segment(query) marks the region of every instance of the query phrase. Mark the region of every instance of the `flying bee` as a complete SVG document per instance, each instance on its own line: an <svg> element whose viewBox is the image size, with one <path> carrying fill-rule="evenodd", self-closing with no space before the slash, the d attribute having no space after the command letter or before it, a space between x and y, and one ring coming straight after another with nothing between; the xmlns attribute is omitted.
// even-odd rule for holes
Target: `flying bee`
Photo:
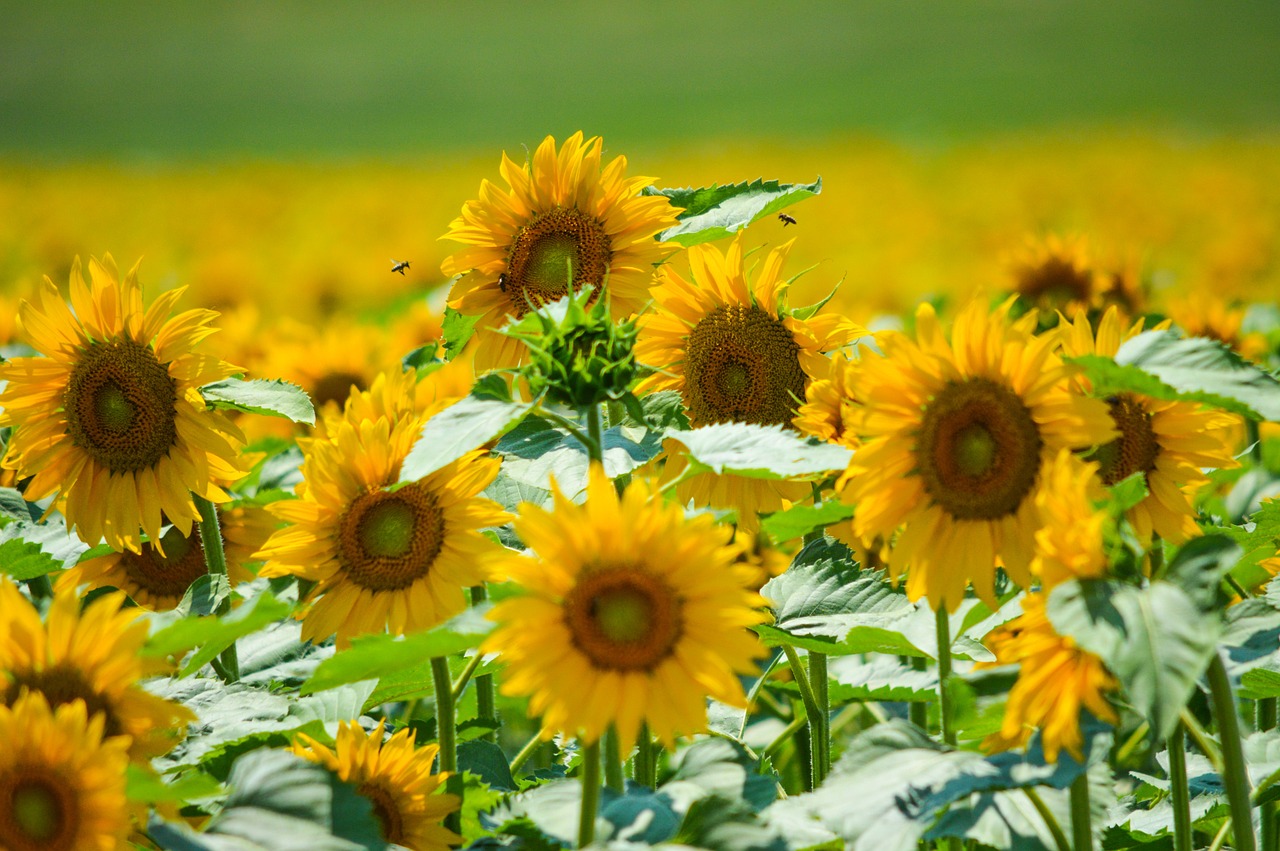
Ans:
<svg viewBox="0 0 1280 851"><path fill-rule="evenodd" d="M394 274L397 272L403 276L404 276L406 271L410 268L410 261L397 261L393 259L390 262L394 263L391 270Z"/></svg>
<svg viewBox="0 0 1280 851"><path fill-rule="evenodd" d="M779 213L778 218L783 224L784 228L789 225L797 224L797 220L793 217L785 213Z"/></svg>
<svg viewBox="0 0 1280 851"><path fill-rule="evenodd" d="M499 274L497 284L500 291L505 293L508 282L508 277L505 271Z"/></svg>

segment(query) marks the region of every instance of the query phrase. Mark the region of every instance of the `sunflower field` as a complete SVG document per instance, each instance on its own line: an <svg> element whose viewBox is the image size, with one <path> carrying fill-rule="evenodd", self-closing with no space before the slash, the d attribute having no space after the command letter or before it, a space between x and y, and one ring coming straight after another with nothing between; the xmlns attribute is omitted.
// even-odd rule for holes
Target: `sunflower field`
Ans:
<svg viewBox="0 0 1280 851"><path fill-rule="evenodd" d="M480 105L543 126L522 148L465 147L424 159L113 159L111 146L76 148L113 125L63 115L64 92L129 83L129 110L149 109L164 91L132 88L127 50L77 69L20 47L63 36L50 11L14 9L0 47L0 183L0 851L409 851L697 848L712 851L1190 851L1197 848L1280 851L1280 133L1255 131L1275 103L1241 96L1242 126L1213 90L1183 93L1234 132L1168 134L1108 125L903 143L829 123L826 133L729 142L691 130L689 142L626 151L589 130L547 135L564 118L526 91L510 46L549 37L536 10L509 6L512 35L487 45L505 98ZM201 60L243 83L218 50L260 55L257 28L299 28L282 64L325 55L303 88L338 89L364 72L320 20L274 11L147 9L149 24L71 3L77 34L172 39L178 115L196 115ZM812 123L840 89L819 56L796 73L786 61L742 73ZM1256 50L1276 28L1269 15L1234 22L1176 3L1164 39ZM1033 43L1042 20L1012 12L1007 52L1049 62L1076 49L1075 17ZM264 96L165 144L232 145L274 106ZM995 122L922 55L932 114ZM701 40L681 60L711 116L722 53ZM409 66L418 61L391 17L353 34ZM922 32L971 34L988 24L926 3ZM791 58L832 36L814 29L793 44L783 8L759 4ZM471 12L388 4L465 32ZM584 53L627 96L640 98L597 42ZM687 9L690 39L738 6ZM856 2L826 12L841 23L886 21ZM421 126L382 109L361 119L391 133ZM901 81L895 71L865 103L867 124ZM1136 68L1168 57L1122 42ZM1264 95L1280 84L1275 68L1248 78ZM870 40L864 50L898 57L898 42ZM625 13L591 6L602 31ZM445 38L433 46L452 62L469 59ZM459 107L458 139L476 131Z"/></svg>

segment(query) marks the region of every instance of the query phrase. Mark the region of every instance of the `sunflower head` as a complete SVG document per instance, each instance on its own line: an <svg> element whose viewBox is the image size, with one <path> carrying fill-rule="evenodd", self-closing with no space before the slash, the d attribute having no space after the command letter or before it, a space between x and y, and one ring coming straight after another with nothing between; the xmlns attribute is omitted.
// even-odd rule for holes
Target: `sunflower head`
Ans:
<svg viewBox="0 0 1280 851"><path fill-rule="evenodd" d="M857 361L838 353L828 360L828 370L825 376L811 382L806 391L804 404L799 407L792 423L801 432L829 442L855 448L859 443L854 421L857 409Z"/></svg>
<svg viewBox="0 0 1280 851"><path fill-rule="evenodd" d="M1077 455L1063 448L1052 460L1044 472L1044 486L1038 491L1036 499L1044 524L1035 534L1035 556L1030 567L1031 574L1039 578L1044 592L1064 581L1075 578L1095 578L1104 575L1108 566L1104 545L1104 532L1108 515L1095 504L1104 497L1100 482L1096 475L1097 465L1081 461Z"/></svg>
<svg viewBox="0 0 1280 851"><path fill-rule="evenodd" d="M1077 236L1062 237L1050 235L1042 239L1028 238L1018 251L1014 252L1008 261L1013 291L1025 307L1036 309L1051 319L1056 311L1072 314L1079 309L1094 309L1101 305L1101 293L1107 283L1094 267L1085 237Z"/></svg>
<svg viewBox="0 0 1280 851"><path fill-rule="evenodd" d="M23 301L19 316L27 339L42 356L15 358L0 365L0 378L8 382L0 396L0 424L16 427L3 464L30 479L25 495L32 501L54 494L69 524L90 544L105 538L114 549L140 551L140 527L152 541L159 541L163 516L185 533L199 517L191 493L219 502L229 499L215 481L233 481L243 475L236 453L244 438L222 413L208 409L197 388L236 373L238 368L197 352L196 345L214 332L212 311L194 310L168 315L184 289L169 290L144 310L136 266L121 280L109 254L101 261L90 259L90 281L85 282L78 257L71 268L70 307L46 277L38 305Z"/></svg>
<svg viewBox="0 0 1280 851"><path fill-rule="evenodd" d="M675 212L666 196L639 194L654 179L647 177L625 177L626 159L620 156L602 167L602 142L598 136L586 140L580 131L567 139L559 150L550 135L539 145L530 162L521 167L504 154L499 170L508 188L504 189L484 180L478 198L464 204L461 216L452 222L445 237L466 245L442 263L445 276L459 276L449 295L449 305L464 314L480 316L474 343L478 371L519 364L524 349L518 340L497 333L506 322L575 292L592 291L595 299L606 293L613 315L623 317L639 310L645 303L655 267L679 247L656 241L653 236L676 223Z"/></svg>
<svg viewBox="0 0 1280 851"><path fill-rule="evenodd" d="M746 590L746 573L733 564L740 551L728 544L728 531L705 515L687 518L678 506L662 503L648 483L634 480L620 496L598 465L592 467L585 504L575 504L555 488L553 512L527 505L515 528L535 555L509 557L503 567L525 592L498 604L489 615L499 624L483 646L486 652L501 652L508 668L502 684L505 693L529 696L529 712L541 715L545 738L560 730L578 734L587 742L596 741L611 724L616 725L624 750L632 745L643 721L668 746L676 736L706 729L706 696L740 706L745 700L737 674L751 671L762 650L749 627L764 620L761 597Z"/></svg>
<svg viewBox="0 0 1280 851"><path fill-rule="evenodd" d="M1245 310L1243 306L1230 304L1218 297L1198 292L1170 302L1167 312L1171 320L1189 337L1204 337L1219 341L1246 359L1261 363L1269 352L1266 336L1256 331L1248 332L1244 331Z"/></svg>

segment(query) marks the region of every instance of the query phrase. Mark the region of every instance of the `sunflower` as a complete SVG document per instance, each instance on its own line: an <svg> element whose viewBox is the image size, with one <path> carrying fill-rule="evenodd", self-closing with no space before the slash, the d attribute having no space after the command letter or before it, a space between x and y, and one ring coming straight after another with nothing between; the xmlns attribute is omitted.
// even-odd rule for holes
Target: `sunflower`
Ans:
<svg viewBox="0 0 1280 851"><path fill-rule="evenodd" d="M624 753L632 745L643 720L661 741L673 747L675 736L705 730L707 695L739 707L746 703L738 675L754 671L761 647L748 628L763 621L762 598L746 589L751 570L733 564L740 551L728 543L729 532L704 514L687 519L679 506L661 502L648 482L635 479L620 496L599 466L592 465L584 504L575 504L554 486L554 513L527 504L516 524L517 533L536 554L534 558L512 555L502 565L525 593L497 604L489 616L499 623L482 650L501 653L506 665L503 693L529 696L529 713L542 715L542 735L548 739L559 730L577 733L586 744L596 741L611 724L616 726Z"/></svg>
<svg viewBox="0 0 1280 851"><path fill-rule="evenodd" d="M1023 614L987 635L986 643L997 658L984 666L1019 664L1019 677L1010 692L1001 729L983 742L990 751L1001 751L1024 746L1035 728L1041 729L1043 750L1047 761L1055 763L1063 747L1078 760L1083 759L1079 719L1081 708L1086 708L1099 719L1115 725L1119 719L1105 696L1119 685L1097 656L1079 648L1072 639L1059 635L1054 629L1045 611L1046 595L1035 592L1022 599Z"/></svg>
<svg viewBox="0 0 1280 851"><path fill-rule="evenodd" d="M1242 307L1228 304L1220 298L1201 293L1194 293L1182 299L1173 301L1168 306L1168 315L1187 337L1204 337L1219 341L1250 361L1261 363L1267 355L1268 347L1265 335L1257 332L1242 332L1246 310Z"/></svg>
<svg viewBox="0 0 1280 851"><path fill-rule="evenodd" d="M480 534L479 529L504 524L510 517L495 503L476 495L497 476L499 461L475 450L422 479L397 487L401 465L419 436L422 418L345 419L335 424L325 438L306 442L299 499L272 503L268 510L289 525L275 532L256 556L267 561L258 574L265 577L293 576L316 582L318 598L305 613L302 637L315 642L336 634L339 647L348 646L352 636L389 630L396 635L425 630L462 611L468 604L464 589L493 577L491 566L501 547Z"/></svg>
<svg viewBox="0 0 1280 851"><path fill-rule="evenodd" d="M763 532L757 531L753 533L739 527L733 534L732 545L739 551L734 563L749 571L751 577L747 587L757 592L769 580L785 572L790 565L792 556L774 546Z"/></svg>
<svg viewBox="0 0 1280 851"><path fill-rule="evenodd" d="M1051 317L1056 310L1071 314L1080 309L1090 309L1099 307L1104 280L1095 270L1089 255L1087 240L1079 236L1062 237L1050 235L1042 239L1028 238L1008 261L1014 292L1027 306L1041 311Z"/></svg>
<svg viewBox="0 0 1280 851"><path fill-rule="evenodd" d="M855 449L859 442L854 425L858 399L857 384L857 363L840 352L829 359L825 376L811 382L806 390L805 401L798 409L791 424L803 433L829 442Z"/></svg>
<svg viewBox="0 0 1280 851"><path fill-rule="evenodd" d="M125 789L128 737L104 735L104 715L87 716L86 703L78 700L51 708L42 693L23 691L10 707L0 703L0 807L0 847L9 851L74 851L125 848L130 825Z"/></svg>
<svg viewBox="0 0 1280 851"><path fill-rule="evenodd" d="M734 422L790 427L812 378L828 374L828 353L868 332L839 314L821 313L802 319L786 307L787 282L781 271L793 243L789 242L768 253L753 284L748 282L743 262L743 238L739 233L724 254L712 245L695 246L687 251L693 280L689 282L669 268L662 269L662 283L652 292L655 310L640 317L636 360L659 370L639 385L638 391L678 390L692 427ZM706 474L693 477L676 488L680 498L695 504L737 509L739 522L754 530L759 512L775 511L810 494L809 484ZM670 479L682 473L684 460L670 451L663 477Z"/></svg>
<svg viewBox="0 0 1280 851"><path fill-rule="evenodd" d="M351 394L340 411L331 409L326 411L317 425L317 436L323 436L336 428L343 420L356 423L366 420L387 419L395 423L405 417L415 417L422 421L469 394L474 382L474 370L467 360L455 360L422 374L414 370L393 369L375 376L369 387Z"/></svg>
<svg viewBox="0 0 1280 851"><path fill-rule="evenodd" d="M1094 505L1104 497L1097 474L1098 465L1084 462L1070 450L1061 449L1044 472L1045 483L1036 496L1037 505L1045 524L1035 535L1035 554L1029 571L1041 581L1041 589L1045 591L1071 578L1097 578L1106 572L1108 564L1103 545L1107 513Z"/></svg>
<svg viewBox="0 0 1280 851"><path fill-rule="evenodd" d="M82 613L74 587L57 591L44 622L37 611L8 579L0 577L0 611L8 625L0 631L0 704L12 706L24 689L41 692L49 703L56 707L82 700L93 716L102 715L105 736L131 736L130 757L140 762L165 753L185 735L185 725L197 719L187 708L146 692L138 683L146 676L164 672L164 662L145 660L139 653L148 636L148 627L137 608L121 608L126 595L117 592L100 596L87 605Z"/></svg>
<svg viewBox="0 0 1280 851"><path fill-rule="evenodd" d="M180 603L188 588L207 571L199 529L193 529L185 535L171 526L162 537L162 550L145 541L138 553L129 552L113 553L85 560L59 577L56 586L57 590L88 585L91 589L114 588L124 591L140 607L155 611L171 610ZM219 512L229 578L232 587L253 578L246 566L278 525L262 506L244 505Z"/></svg>
<svg viewBox="0 0 1280 851"><path fill-rule="evenodd" d="M8 382L0 396L0 425L16 426L3 463L23 477L32 476L24 495L32 501L57 493L56 504L83 539L93 544L104 538L113 549L140 552L140 527L152 541L159 541L163 515L185 534L200 517L191 493L222 503L229 498L215 482L241 477L235 454L244 438L223 414L208 409L197 388L238 372L232 365L194 351L197 344L216 330L209 324L218 314L207 310L190 310L169 318L169 312L185 289L169 290L144 311L136 265L121 283L111 256L90 261L91 284L85 284L78 257L70 270L70 296L74 313L47 277L42 288L40 307L23 301L19 319L32 346L47 356L16 358L0 365L0 379Z"/></svg>
<svg viewBox="0 0 1280 851"><path fill-rule="evenodd" d="M459 844L462 838L442 825L442 819L460 807L459 797L449 794L436 794L448 777L448 773L432 774L432 766L440 749L435 744L415 748L413 731L405 727L384 742L385 719L368 735L354 720L339 724L335 747L331 749L300 733L292 752L333 771L340 780L355 787L358 794L369 800L385 841L415 851L440 851Z"/></svg>
<svg viewBox="0 0 1280 851"><path fill-rule="evenodd" d="M449 293L448 305L466 315L479 316L474 343L477 372L518 364L523 356L523 344L497 331L512 317L522 317L533 307L545 305L583 287L607 288L613 314L619 318L638 311L646 302L655 267L679 246L657 242L653 236L676 223L675 212L664 195L642 196L639 192L654 181L648 177L624 177L627 161L620 156L601 168L602 142L598 136L585 141L580 131L567 139L557 154L555 140L549 136L537 147L530 164L520 167L504 154L499 171L510 188L505 191L486 180L481 183L479 199L467 202L445 236L468 246L444 260L441 268L446 276L460 276Z"/></svg>
<svg viewBox="0 0 1280 851"><path fill-rule="evenodd" d="M1232 456L1234 416L1223 412L1205 409L1196 403L1163 400L1125 391L1105 399L1119 437L1098 448L1090 457L1099 464L1099 474L1104 484L1111 486L1136 473L1144 474L1149 494L1126 514L1139 536L1148 541L1154 533L1177 545L1200 533L1192 501L1197 491L1210 481L1200 468L1231 468L1239 465ZM1106 312L1094 332L1086 315L1078 313L1072 322L1060 325L1063 350L1068 356L1098 355L1113 358L1123 342L1143 330L1141 321L1125 330L1114 307Z"/></svg>
<svg viewBox="0 0 1280 851"><path fill-rule="evenodd" d="M1094 446L1115 437L1104 403L1071 393L1071 369L1053 353L1054 337L1031 335L1035 314L1010 322L1011 299L991 313L982 302L973 302L957 317L950 344L945 339L933 309L925 303L916 313L917 342L896 332L879 339L885 356L866 356L860 361L857 430L864 440L838 483L843 499L855 505L854 532L858 539L893 541L887 566L896 581L910 565L906 592L913 601L926 596L935 607L956 610L970 582L980 598L995 609L994 568L998 559L1018 585L1028 586L1035 534L1042 524L1035 496L1045 484L1044 469L1060 449Z"/></svg>

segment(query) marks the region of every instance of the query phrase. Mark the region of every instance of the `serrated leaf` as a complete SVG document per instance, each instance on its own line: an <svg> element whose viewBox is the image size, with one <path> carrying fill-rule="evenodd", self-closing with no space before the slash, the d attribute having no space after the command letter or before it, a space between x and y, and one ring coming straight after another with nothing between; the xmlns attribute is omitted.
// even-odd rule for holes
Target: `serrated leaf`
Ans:
<svg viewBox="0 0 1280 851"><path fill-rule="evenodd" d="M659 431L664 431L671 428L686 431L690 428L684 408L683 398L679 391L669 390L660 390L638 399L640 412L628 411L628 417L624 424L647 427Z"/></svg>
<svg viewBox="0 0 1280 851"><path fill-rule="evenodd" d="M690 463L719 474L732 474L751 478L774 479L820 478L833 471L845 469L852 456L851 451L841 446L802 438L780 427L734 422L713 425L687 431L668 429L664 435L682 443L689 452Z"/></svg>
<svg viewBox="0 0 1280 851"><path fill-rule="evenodd" d="M517 426L535 407L535 403L518 403L478 397L473 395L460 400L429 419L402 465L400 482L416 481L442 468L471 451L505 434Z"/></svg>
<svg viewBox="0 0 1280 851"><path fill-rule="evenodd" d="M822 183L820 178L812 184L784 184L760 179L747 183L699 188L659 189L648 186L642 194L667 196L674 206L683 208L677 218L680 223L658 234L659 241L674 241L686 247L729 236L756 221L821 192Z"/></svg>
<svg viewBox="0 0 1280 851"><path fill-rule="evenodd" d="M453 360L462 350L473 335L475 327L482 316L478 315L465 315L450 307L446 307L442 323L442 337L446 359Z"/></svg>
<svg viewBox="0 0 1280 851"><path fill-rule="evenodd" d="M1233 678L1238 678L1255 668L1280 667L1280 612L1263 600L1248 599L1226 609L1224 631L1219 642L1225 654L1225 663L1228 671Z"/></svg>
<svg viewBox="0 0 1280 851"><path fill-rule="evenodd" d="M38 543L18 538L13 538L0 543L0 574L5 574L14 580L23 581L46 575L63 567L62 563L44 551Z"/></svg>
<svg viewBox="0 0 1280 851"><path fill-rule="evenodd" d="M784 511L777 512L763 519L761 523L762 528L776 541L786 541L802 537L813 532L823 530L831 525L852 517L854 511L853 507L837 500L829 500L817 506L809 505L796 505Z"/></svg>
<svg viewBox="0 0 1280 851"><path fill-rule="evenodd" d="M25 509L15 504L10 507L19 519L4 519L0 534L0 573L7 574L16 580L28 580L62 568L74 566L90 548L68 530L62 515L54 513L44 522L37 522L40 509L24 502ZM25 510L27 519L20 517Z"/></svg>
<svg viewBox="0 0 1280 851"><path fill-rule="evenodd" d="M301 387L279 379L259 379L247 380L230 378L203 386L200 391L206 402L215 409L225 409L289 419L295 423L315 424L315 411L311 399Z"/></svg>
<svg viewBox="0 0 1280 851"><path fill-rule="evenodd" d="M697 742L678 753L673 761L676 770L671 778L658 789L674 799L676 811L684 811L691 801L711 794L730 801L740 801L758 812L776 799L777 779L775 775L758 773L758 761L752 758L739 743L724 738L712 737Z"/></svg>
<svg viewBox="0 0 1280 851"><path fill-rule="evenodd" d="M1203 610L1220 609L1226 600L1221 588L1221 582L1240 560L1243 553L1241 547L1229 538L1221 535L1208 534L1194 539L1181 546L1169 563L1164 576L1166 580L1180 587L1190 595Z"/></svg>
<svg viewBox="0 0 1280 851"><path fill-rule="evenodd" d="M185 676L201 668L239 638L254 632L289 615L292 611L291 605L276 598L268 592L260 595L226 615L183 618L152 635L141 651L142 655L152 657L179 655L196 647L200 648L183 666L180 676Z"/></svg>
<svg viewBox="0 0 1280 851"><path fill-rule="evenodd" d="M918 670L903 664L893 656L881 654L869 654L865 659L859 655L840 656L830 659L828 672L830 679L828 690L831 706L856 701L933 702L938 701L938 680L936 669ZM798 687L792 682L773 685L798 695Z"/></svg>
<svg viewBox="0 0 1280 851"><path fill-rule="evenodd" d="M1257 700L1280 697L1280 671L1267 668L1259 668L1246 671L1242 676L1238 696L1245 699Z"/></svg>
<svg viewBox="0 0 1280 851"><path fill-rule="evenodd" d="M549 492L553 477L563 493L571 498L585 491L590 461L587 448L574 436L552 426L540 419L531 418L526 420L500 441L494 450L503 457L503 471L508 478L526 486ZM658 455L662 449L662 436L658 433L641 428L615 426L602 432L604 471L611 479L631 472Z"/></svg>
<svg viewBox="0 0 1280 851"><path fill-rule="evenodd" d="M222 601L230 597L231 589L227 575L211 575L206 573L198 577L187 589L174 611L181 617L214 615Z"/></svg>

